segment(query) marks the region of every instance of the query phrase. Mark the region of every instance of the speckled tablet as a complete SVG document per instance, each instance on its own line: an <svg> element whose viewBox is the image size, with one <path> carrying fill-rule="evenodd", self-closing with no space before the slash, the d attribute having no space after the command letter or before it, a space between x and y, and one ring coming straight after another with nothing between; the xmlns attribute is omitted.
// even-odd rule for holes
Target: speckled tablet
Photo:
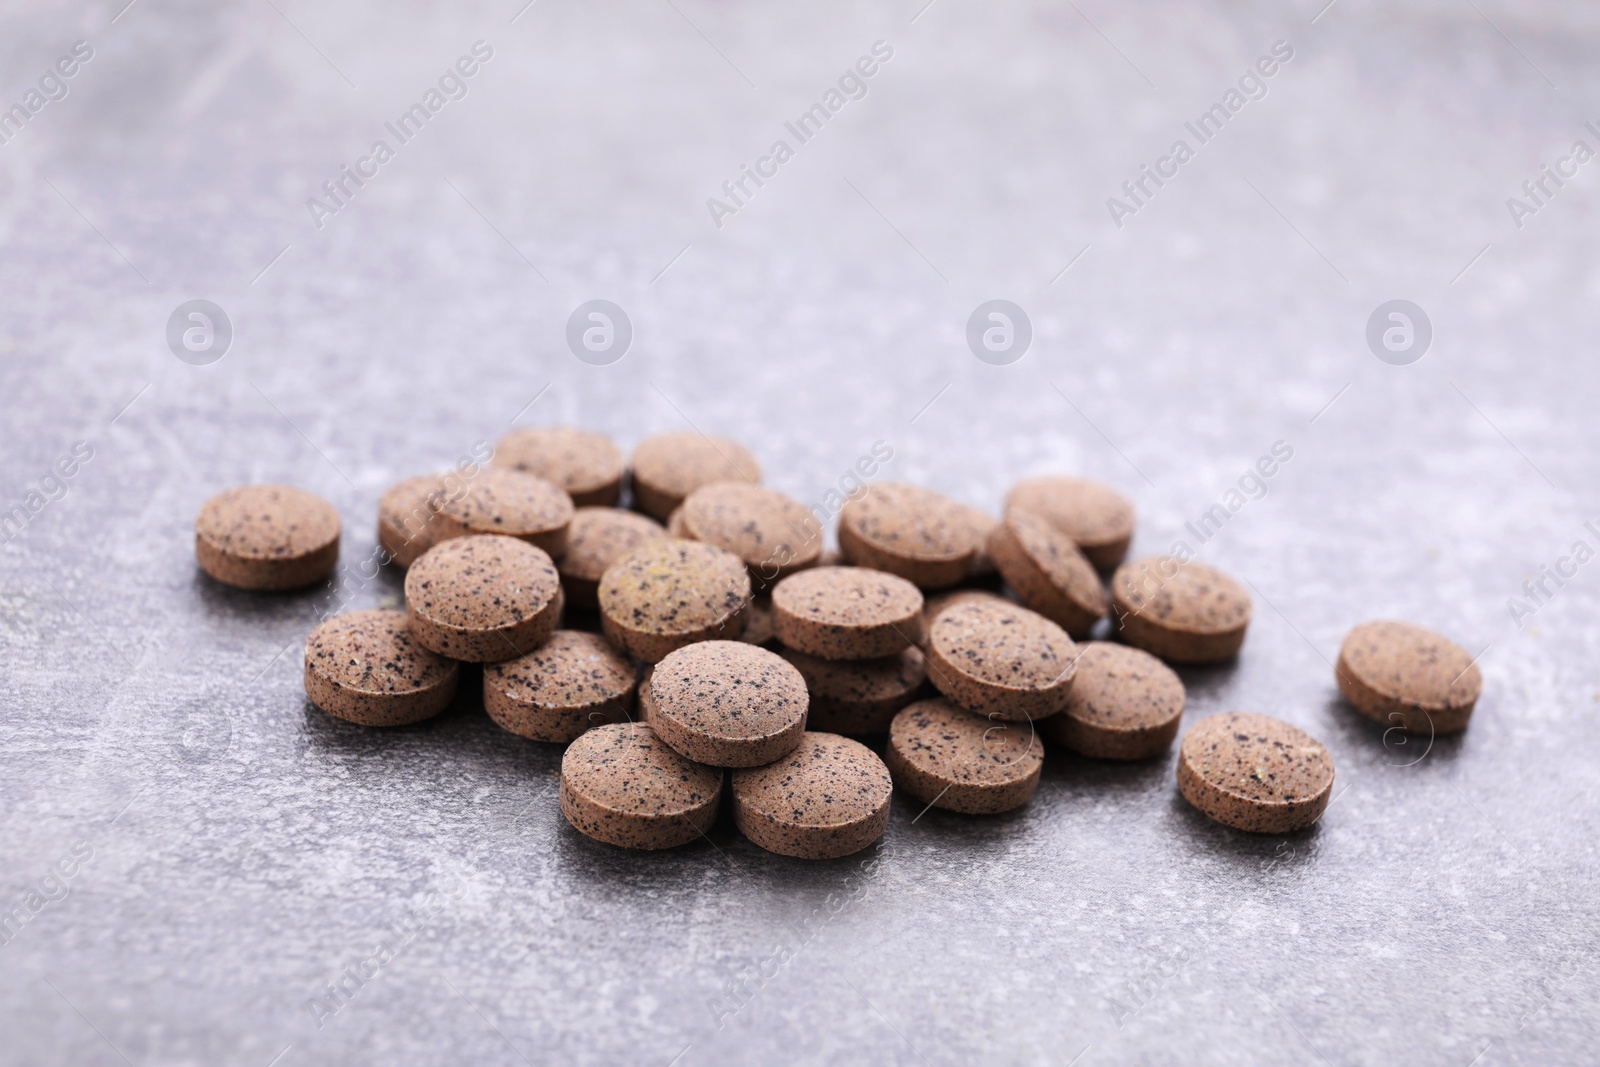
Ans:
<svg viewBox="0 0 1600 1067"><path fill-rule="evenodd" d="M599 841L626 848L655 849L675 847L697 839L715 824L725 772L689 761L660 741L647 723L620 723L599 726L577 737L563 754L559 802L563 815L576 830Z"/></svg>
<svg viewBox="0 0 1600 1067"><path fill-rule="evenodd" d="M767 584L814 565L822 552L822 528L807 506L773 489L748 483L723 481L704 485L690 492L674 515L682 525L682 535L732 552L745 562L757 584Z"/></svg>
<svg viewBox="0 0 1600 1067"><path fill-rule="evenodd" d="M1068 635L1056 624L1026 608L1011 603L971 600L948 607L934 621L926 651L929 680L940 693L968 711L1008 721L1038 720L1057 713L1065 706L1070 693L1077 649Z"/></svg>
<svg viewBox="0 0 1600 1067"><path fill-rule="evenodd" d="M969 537L977 547L967 572L968 579L985 579L997 574L997 566L987 548L989 540L998 524L998 520L977 507L956 501L956 521L967 524Z"/></svg>
<svg viewBox="0 0 1600 1067"><path fill-rule="evenodd" d="M1343 641L1335 674L1341 692L1359 711L1386 726L1399 726L1411 733L1446 735L1466 728L1482 690L1482 674L1467 650L1427 628L1400 621L1373 621L1356 626Z"/></svg>
<svg viewBox="0 0 1600 1067"><path fill-rule="evenodd" d="M744 629L737 639L749 644L760 645L776 644L775 614L770 594L757 594L752 597L746 612Z"/></svg>
<svg viewBox="0 0 1600 1067"><path fill-rule="evenodd" d="M1069 535L1094 566L1103 570L1114 568L1125 558L1135 528L1135 510L1131 501L1112 487L1089 479L1051 475L1026 479L1014 486L1006 501L1006 511L1023 510L1037 513Z"/></svg>
<svg viewBox="0 0 1600 1067"><path fill-rule="evenodd" d="M1179 788L1186 800L1212 819L1237 829L1259 833L1283 833L1304 828L1316 822L1328 805L1335 775L1332 758L1320 743L1296 727L1265 715L1235 712L1210 716L1193 727L1181 742L1177 773Z"/></svg>
<svg viewBox="0 0 1600 1067"><path fill-rule="evenodd" d="M832 859L856 853L881 838L889 821L893 782L882 760L868 747L838 734L806 731L795 749L769 765L732 771L731 791L735 823L748 839L772 853L803 859Z"/></svg>
<svg viewBox="0 0 1600 1067"><path fill-rule="evenodd" d="M725 480L755 485L761 481L761 466L748 451L735 442L719 437L701 434L692 430L664 434L646 439L636 447L632 460L632 482L636 506L663 523L692 491L704 485Z"/></svg>
<svg viewBox="0 0 1600 1067"><path fill-rule="evenodd" d="M892 655L916 643L920 636L924 602L920 590L906 579L884 572L861 567L829 567L806 570L786 578L774 588L772 598L777 636L783 644L814 656L842 660L879 658Z"/></svg>
<svg viewBox="0 0 1600 1067"><path fill-rule="evenodd" d="M1097 572L1069 535L1035 513L1013 509L995 529L988 543L988 552L1005 580L1023 604L1059 624L1074 639L1084 638L1107 612L1109 598Z"/></svg>
<svg viewBox="0 0 1600 1067"><path fill-rule="evenodd" d="M546 552L520 539L489 535L476 535L446 540L419 558L407 572L404 588L413 634L423 646L454 659L476 662L503 661L534 651L557 628L564 599L555 566Z"/></svg>
<svg viewBox="0 0 1600 1067"><path fill-rule="evenodd" d="M517 428L503 436L497 444L491 463L495 467L521 471L538 476L566 492L576 507L611 506L619 502L625 469L624 454L610 438L600 433L568 427Z"/></svg>
<svg viewBox="0 0 1600 1067"><path fill-rule="evenodd" d="M1125 641L1173 663L1192 664L1223 662L1236 656L1242 646L1252 614L1252 601L1242 585L1216 568L1196 561L1180 562L1172 557L1152 557L1124 564L1114 573L1111 584L1113 614L1118 632Z"/></svg>
<svg viewBox="0 0 1600 1067"><path fill-rule="evenodd" d="M922 652L912 647L892 656L867 660L827 660L787 648L778 650L804 677L809 697L807 720L808 729L852 735L885 734L897 711L926 694L926 671Z"/></svg>
<svg viewBox="0 0 1600 1067"><path fill-rule="evenodd" d="M570 525L566 551L556 562L569 606L592 611L598 609L598 587L605 570L613 562L641 545L668 537L662 526L649 518L627 510L609 507L581 507L575 511Z"/></svg>
<svg viewBox="0 0 1600 1067"><path fill-rule="evenodd" d="M876 568L902 577L927 590L952 586L968 576L980 547L978 529L964 506L937 492L917 486L888 482L874 484L859 496L846 502L840 513L838 534L842 555L854 565Z"/></svg>
<svg viewBox="0 0 1600 1067"><path fill-rule="evenodd" d="M654 703L649 686L654 670L654 665L646 665L640 675L637 687L636 720L642 722L650 722L654 713Z"/></svg>
<svg viewBox="0 0 1600 1067"><path fill-rule="evenodd" d="M199 567L216 580L242 589L266 591L301 589L328 578L338 563L340 531L339 513L330 503L304 490L284 485L253 485L227 490L209 499L202 507L195 522L195 550Z"/></svg>
<svg viewBox="0 0 1600 1067"><path fill-rule="evenodd" d="M483 672L483 700L488 716L505 730L533 740L566 743L593 727L607 723L631 721L637 677L633 662L616 651L600 634L558 629L537 649L513 660L485 665Z"/></svg>
<svg viewBox="0 0 1600 1067"><path fill-rule="evenodd" d="M973 814L991 814L1011 810L1028 802L1038 786L1043 760L1043 744L1031 723L1004 723L974 715L941 698L914 703L897 714L891 726L884 758L896 786L922 803L947 810Z"/></svg>
<svg viewBox="0 0 1600 1067"><path fill-rule="evenodd" d="M574 508L571 500L564 491L542 478L520 471L490 467L480 469L467 482L463 491L445 499L434 522L438 540L475 534L498 534L522 539L555 557L564 554Z"/></svg>
<svg viewBox="0 0 1600 1067"><path fill-rule="evenodd" d="M337 615L320 624L307 638L304 663L304 687L313 704L337 717L366 726L398 726L422 721L439 713L451 704L458 682L459 664L422 647L411 634L405 612L393 610L368 610Z"/></svg>
<svg viewBox="0 0 1600 1067"><path fill-rule="evenodd" d="M393 562L403 568L408 567L437 542L434 519L445 495L443 479L436 475L425 475L407 479L389 488L380 499L376 541Z"/></svg>
<svg viewBox="0 0 1600 1067"><path fill-rule="evenodd" d="M943 611L952 606L970 601L985 601L1006 605L1015 603L999 594L980 589L959 588L927 596L925 600L918 646L925 649L932 624Z"/></svg>
<svg viewBox="0 0 1600 1067"><path fill-rule="evenodd" d="M792 665L770 651L735 641L701 641L672 653L658 663L650 679L652 710L651 724L663 740L686 757L712 766L733 767L756 766L772 762L796 748L805 725L808 700L804 679Z"/></svg>
<svg viewBox="0 0 1600 1067"><path fill-rule="evenodd" d="M671 537L689 540L695 539L688 531L684 522L683 509L681 505L673 510L666 521L666 531Z"/></svg>
<svg viewBox="0 0 1600 1067"><path fill-rule="evenodd" d="M714 638L737 639L743 630L752 588L748 572L740 558L713 546L678 539L649 542L613 562L602 575L598 595L604 633L614 644L647 663L657 662L678 648Z"/></svg>
<svg viewBox="0 0 1600 1067"><path fill-rule="evenodd" d="M1080 645L1069 699L1062 713L1043 720L1039 728L1046 738L1093 758L1120 760L1146 759L1166 752L1176 737L1186 699L1185 689L1177 674L1150 653L1111 642L1094 642Z"/></svg>

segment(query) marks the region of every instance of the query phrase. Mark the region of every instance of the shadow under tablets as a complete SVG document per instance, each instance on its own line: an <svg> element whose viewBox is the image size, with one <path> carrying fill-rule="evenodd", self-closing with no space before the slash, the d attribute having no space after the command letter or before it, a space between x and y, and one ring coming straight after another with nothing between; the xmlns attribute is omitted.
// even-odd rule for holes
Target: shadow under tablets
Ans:
<svg viewBox="0 0 1600 1067"><path fill-rule="evenodd" d="M386 738L412 738L431 735L438 736L441 744L472 744L475 738L497 740L500 736L519 741L523 740L498 728L487 716L483 703L483 667L478 663L460 662L457 689L449 705L436 715L413 724L376 727L349 722L320 709L307 696L301 702L304 729L310 741L332 753L360 754L365 748Z"/></svg>
<svg viewBox="0 0 1600 1067"><path fill-rule="evenodd" d="M1277 834L1254 833L1233 828L1212 820L1188 802L1175 787L1167 804L1166 816L1175 833L1184 843L1184 851L1203 858L1208 862L1221 862L1246 874L1265 865L1306 858L1313 852L1322 832L1321 820L1303 829Z"/></svg>
<svg viewBox="0 0 1600 1067"><path fill-rule="evenodd" d="M1199 705L1208 709L1207 714L1212 711L1251 710L1243 708L1222 707L1230 685L1239 665L1236 657L1220 663L1201 665L1168 664L1178 675L1183 684L1186 696L1185 709L1186 718Z"/></svg>
<svg viewBox="0 0 1600 1067"><path fill-rule="evenodd" d="M202 619L211 626L245 621L256 626L298 620L305 621L307 634L319 620L317 610L327 592L327 587L320 583L302 590L282 591L259 591L242 589L217 581L196 566L189 586L196 602L200 606Z"/></svg>
<svg viewBox="0 0 1600 1067"><path fill-rule="evenodd" d="M1334 691L1323 703L1319 727L1334 748L1343 753L1359 753L1364 764L1424 770L1431 767L1451 767L1461 757L1469 729L1448 734L1410 733L1394 725L1386 725L1364 715L1340 695Z"/></svg>

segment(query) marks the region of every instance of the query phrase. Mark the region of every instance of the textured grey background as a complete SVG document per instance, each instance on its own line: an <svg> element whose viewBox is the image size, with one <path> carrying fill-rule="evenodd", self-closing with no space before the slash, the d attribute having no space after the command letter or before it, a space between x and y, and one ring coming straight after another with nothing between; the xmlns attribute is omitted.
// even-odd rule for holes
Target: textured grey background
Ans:
<svg viewBox="0 0 1600 1067"><path fill-rule="evenodd" d="M1522 0L1147 2L736 5L695 0L396 3L8 3L0 21L0 99L11 104L77 39L95 56L0 154L0 505L18 504L76 440L94 457L0 553L0 907L26 919L0 951L0 1062L96 1064L594 1063L1477 1064L1592 1062L1600 1012L1595 790L1599 563L1592 563L1519 628L1506 604L1595 519L1596 161L1519 230L1504 202L1600 118L1593 5ZM350 563L369 551L376 497L394 479L449 463L516 421L572 421L634 440L687 423L748 442L780 489L814 502L878 439L896 450L883 476L926 483L993 510L1016 477L1058 469L1113 481L1139 502L1138 552L1161 551L1280 438L1295 457L1202 553L1254 585L1257 617L1238 665L1191 674L1187 723L1222 709L1264 710L1307 728L1334 752L1338 794L1318 829L1284 839L1247 837L1206 823L1176 796L1171 759L1124 768L1051 755L1037 800L1009 816L976 820L897 803L878 861L806 864L763 854L730 829L670 855L627 855L580 838L557 813L558 751L498 732L471 699L428 725L377 734L310 709L299 680L300 645L328 596L248 597L198 579L189 542L197 506L221 487L262 478L299 483L340 505ZM1337 702L1328 661L1349 625L1385 615L1433 624L1483 656L1485 696L1465 737L1403 747ZM1281 38L1295 58L1143 211L1116 229L1104 202ZM495 56L433 122L320 231L304 204L480 38ZM853 101L720 231L704 202L881 38L895 56ZM637 337L621 363L593 368L564 349L567 314L596 296L626 307ZM982 365L962 342L970 310L997 296L1028 309L1036 340L1014 366ZM1366 316L1396 296L1424 306L1437 336L1421 363L1392 368L1365 349ZM220 363L189 367L165 348L167 315L194 296L222 304L237 334ZM398 924L416 930L321 1028L309 1003ZM387 575L346 588L356 607L398 601ZM717 1023L741 979L749 1002Z"/></svg>

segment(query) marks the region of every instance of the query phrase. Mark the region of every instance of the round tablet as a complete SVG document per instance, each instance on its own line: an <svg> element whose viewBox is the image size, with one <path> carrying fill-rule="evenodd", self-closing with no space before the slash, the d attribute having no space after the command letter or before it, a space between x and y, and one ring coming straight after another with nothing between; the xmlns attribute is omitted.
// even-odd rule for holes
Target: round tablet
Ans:
<svg viewBox="0 0 1600 1067"><path fill-rule="evenodd" d="M877 483L844 504L839 517L838 535L842 554L850 563L893 573L926 589L952 586L967 576L979 549L978 530L964 506L935 491L901 483Z"/></svg>
<svg viewBox="0 0 1600 1067"><path fill-rule="evenodd" d="M339 718L366 726L399 726L431 718L450 705L457 688L459 664L422 647L410 633L405 612L395 610L368 610L336 615L317 626L307 638L304 663L304 687L314 705Z"/></svg>
<svg viewBox="0 0 1600 1067"><path fill-rule="evenodd" d="M1043 746L1030 723L1012 724L992 721L966 711L941 698L914 703L898 713L891 724L885 760L896 786L926 805L975 815L1005 812L1028 802L1038 786L1043 760Z"/></svg>
<svg viewBox="0 0 1600 1067"><path fill-rule="evenodd" d="M977 547L967 573L967 578L985 578L997 574L996 562L987 548L988 542L998 524L997 520L980 509L964 503L956 502L956 518L967 525L971 539Z"/></svg>
<svg viewBox="0 0 1600 1067"><path fill-rule="evenodd" d="M1165 753L1177 735L1187 695L1179 677L1156 657L1135 648L1108 642L1094 642L1080 646L1068 701L1061 714L1043 720L1039 729L1048 738L1088 757L1132 761Z"/></svg>
<svg viewBox="0 0 1600 1067"><path fill-rule="evenodd" d="M576 738L563 755L560 788L560 805L563 815L576 830L594 839L624 848L661 849L685 844L705 834L715 822L722 790L723 771L687 760L660 741L648 724L617 723L597 727Z"/></svg>
<svg viewBox="0 0 1600 1067"><path fill-rule="evenodd" d="M634 499L637 507L658 520L665 521L693 490L712 482L733 481L748 484L761 482L761 469L754 457L740 445L724 438L704 435L694 431L680 431L648 438L637 446L632 458Z"/></svg>
<svg viewBox="0 0 1600 1067"><path fill-rule="evenodd" d="M434 520L445 494L442 478L433 474L407 479L387 489L380 499L377 532L377 541L386 554L400 567L408 567L437 542Z"/></svg>
<svg viewBox="0 0 1600 1067"><path fill-rule="evenodd" d="M577 507L615 505L620 499L625 463L623 454L611 439L600 433L567 427L518 428L503 436L498 442L491 462L494 467L520 471L535 475L565 491Z"/></svg>
<svg viewBox="0 0 1600 1067"><path fill-rule="evenodd" d="M1062 628L1032 611L1011 603L971 600L946 608L933 624L926 652L928 677L939 692L967 711L1008 721L1038 720L1057 713L1065 706L1071 689L1077 648Z"/></svg>
<svg viewBox="0 0 1600 1067"><path fill-rule="evenodd" d="M332 504L304 490L285 485L252 485L224 491L204 503L195 522L195 551L200 568L217 581L243 589L274 591L299 589L327 578L334 570L339 556L340 518Z"/></svg>
<svg viewBox="0 0 1600 1067"><path fill-rule="evenodd" d="M513 660L485 665L483 672L483 700L488 716L507 731L538 741L567 743L596 725L631 720L637 676L633 664L598 634L558 629L540 648Z"/></svg>
<svg viewBox="0 0 1600 1067"><path fill-rule="evenodd" d="M946 609L957 604L976 600L1008 605L1014 603L1002 595L979 589L958 588L926 597L922 618L921 632L918 641L919 647L926 649L928 637L935 619Z"/></svg>
<svg viewBox="0 0 1600 1067"><path fill-rule="evenodd" d="M1125 641L1173 663L1196 664L1223 662L1239 654L1252 613L1251 597L1239 583L1214 567L1192 560L1182 563L1171 557L1153 557L1127 563L1117 569L1111 581L1112 604L1118 630Z"/></svg>
<svg viewBox="0 0 1600 1067"><path fill-rule="evenodd" d="M1093 565L1103 570L1114 568L1125 558L1135 527L1135 508L1128 498L1108 485L1088 479L1052 475L1030 478L1018 483L1007 497L1005 511L1024 510L1038 514L1070 536Z"/></svg>
<svg viewBox="0 0 1600 1067"><path fill-rule="evenodd" d="M815 517L805 505L773 489L744 482L721 482L704 485L690 492L674 515L681 522L684 536L725 549L742 558L758 582L769 583L815 564L822 551L822 531Z"/></svg>
<svg viewBox="0 0 1600 1067"><path fill-rule="evenodd" d="M747 610L745 626L738 639L748 644L765 645L776 642L775 617L771 595L753 595Z"/></svg>
<svg viewBox="0 0 1600 1067"><path fill-rule="evenodd" d="M750 597L750 577L741 559L719 548L690 541L664 540L650 542L617 559L603 573L598 592L603 632L613 643L644 662L655 663L678 648L713 638L735 639L742 633Z"/></svg>
<svg viewBox="0 0 1600 1067"><path fill-rule="evenodd" d="M879 659L846 661L822 659L786 647L778 652L801 673L807 688L809 700L807 723L809 729L852 735L884 734L898 711L925 693L926 671L922 652L913 648Z"/></svg>
<svg viewBox="0 0 1600 1067"><path fill-rule="evenodd" d="M649 686L654 670L654 665L649 665L644 668L639 680L637 691L637 721L644 722L650 722L654 713L654 703Z"/></svg>
<svg viewBox="0 0 1600 1067"><path fill-rule="evenodd" d="M438 540L475 534L497 534L520 538L554 556L560 556L565 550L574 507L566 493L545 479L519 471L489 467L478 470L461 492L445 498L435 519Z"/></svg>
<svg viewBox="0 0 1600 1067"><path fill-rule="evenodd" d="M1360 712L1387 726L1398 725L1412 733L1451 733L1465 729L1482 690L1482 675L1467 650L1429 629L1400 621L1373 621L1354 627L1342 645L1335 676L1341 692Z"/></svg>
<svg viewBox="0 0 1600 1067"><path fill-rule="evenodd" d="M920 637L923 605L923 595L913 583L886 572L857 567L827 567L808 570L787 577L774 588L772 596L777 636L784 645L823 658L845 660L879 658L892 655L914 644Z"/></svg>
<svg viewBox="0 0 1600 1067"><path fill-rule="evenodd" d="M554 564L546 552L514 537L476 535L444 541L420 557L407 572L404 588L413 634L423 646L454 659L476 662L492 662L515 658L535 650L557 628L564 598Z"/></svg>
<svg viewBox="0 0 1600 1067"><path fill-rule="evenodd" d="M1013 589L1023 604L1057 623L1075 639L1083 639L1107 612L1108 597L1097 572L1070 536L1034 512L1012 511L996 528L988 543L988 550L1005 581Z"/></svg>
<svg viewBox="0 0 1600 1067"><path fill-rule="evenodd" d="M1328 805L1334 778L1333 759L1320 743L1296 727L1265 715L1234 712L1210 716L1193 727L1182 741L1176 774L1183 797L1210 818L1237 829L1260 833L1284 833L1314 824Z"/></svg>
<svg viewBox="0 0 1600 1067"><path fill-rule="evenodd" d="M688 758L713 766L746 767L770 763L796 748L805 726L808 701L805 683L799 672L775 653L735 641L705 641L678 650L659 661L651 677L652 724L663 741Z"/></svg>
<svg viewBox="0 0 1600 1067"><path fill-rule="evenodd" d="M796 749L769 765L733 771L731 787L734 819L741 832L758 846L777 854L804 859L833 859L857 852L881 838L888 824L893 783L883 761L867 746L836 734L806 731Z"/></svg>
<svg viewBox="0 0 1600 1067"><path fill-rule="evenodd" d="M575 511L570 525L566 550L556 563L569 605L590 611L598 609L598 585L607 567L617 559L643 544L667 538L667 533L657 522L633 512L613 507L582 507Z"/></svg>

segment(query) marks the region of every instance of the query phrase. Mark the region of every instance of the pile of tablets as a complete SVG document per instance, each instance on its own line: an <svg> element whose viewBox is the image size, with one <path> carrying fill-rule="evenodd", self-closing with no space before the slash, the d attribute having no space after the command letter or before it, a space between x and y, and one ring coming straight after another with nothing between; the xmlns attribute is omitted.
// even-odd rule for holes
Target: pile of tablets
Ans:
<svg viewBox="0 0 1600 1067"><path fill-rule="evenodd" d="M403 481L382 496L377 525L382 561L405 569L405 610L356 611L329 618L306 639L305 688L326 712L365 726L398 726L435 716L454 700L463 662L482 664L483 707L494 722L522 738L568 745L562 763L560 810L579 832L622 847L662 849L704 835L727 798L737 827L756 844L783 855L828 859L861 850L884 834L895 788L926 806L982 815L1017 808L1034 795L1049 742L1097 760L1142 760L1163 756L1177 739L1186 691L1171 665L1223 663L1238 655L1251 618L1251 597L1234 579L1194 559L1125 559L1136 524L1133 504L1110 486L1050 475L1016 485L999 520L922 486L874 482L846 501L838 516L838 552L825 551L823 524L810 508L762 484L760 464L739 444L690 432L649 438L627 459L610 439L583 430L516 430L497 445L490 463ZM1247 831L1281 833L1315 823L1330 799L1335 769L1326 748L1299 729L1265 715L1230 713L1201 720L1179 746L1179 792L1208 817ZM332 505L290 486L250 486L218 494L196 520L196 558L210 576L243 589L287 590L324 582L337 564L341 521ZM1482 686L1477 666L1460 646L1412 624L1373 621L1351 631L1335 670L1340 690L1361 713L1403 731L1445 733L1465 728ZM1087 640L1109 615L1109 640Z"/></svg>

